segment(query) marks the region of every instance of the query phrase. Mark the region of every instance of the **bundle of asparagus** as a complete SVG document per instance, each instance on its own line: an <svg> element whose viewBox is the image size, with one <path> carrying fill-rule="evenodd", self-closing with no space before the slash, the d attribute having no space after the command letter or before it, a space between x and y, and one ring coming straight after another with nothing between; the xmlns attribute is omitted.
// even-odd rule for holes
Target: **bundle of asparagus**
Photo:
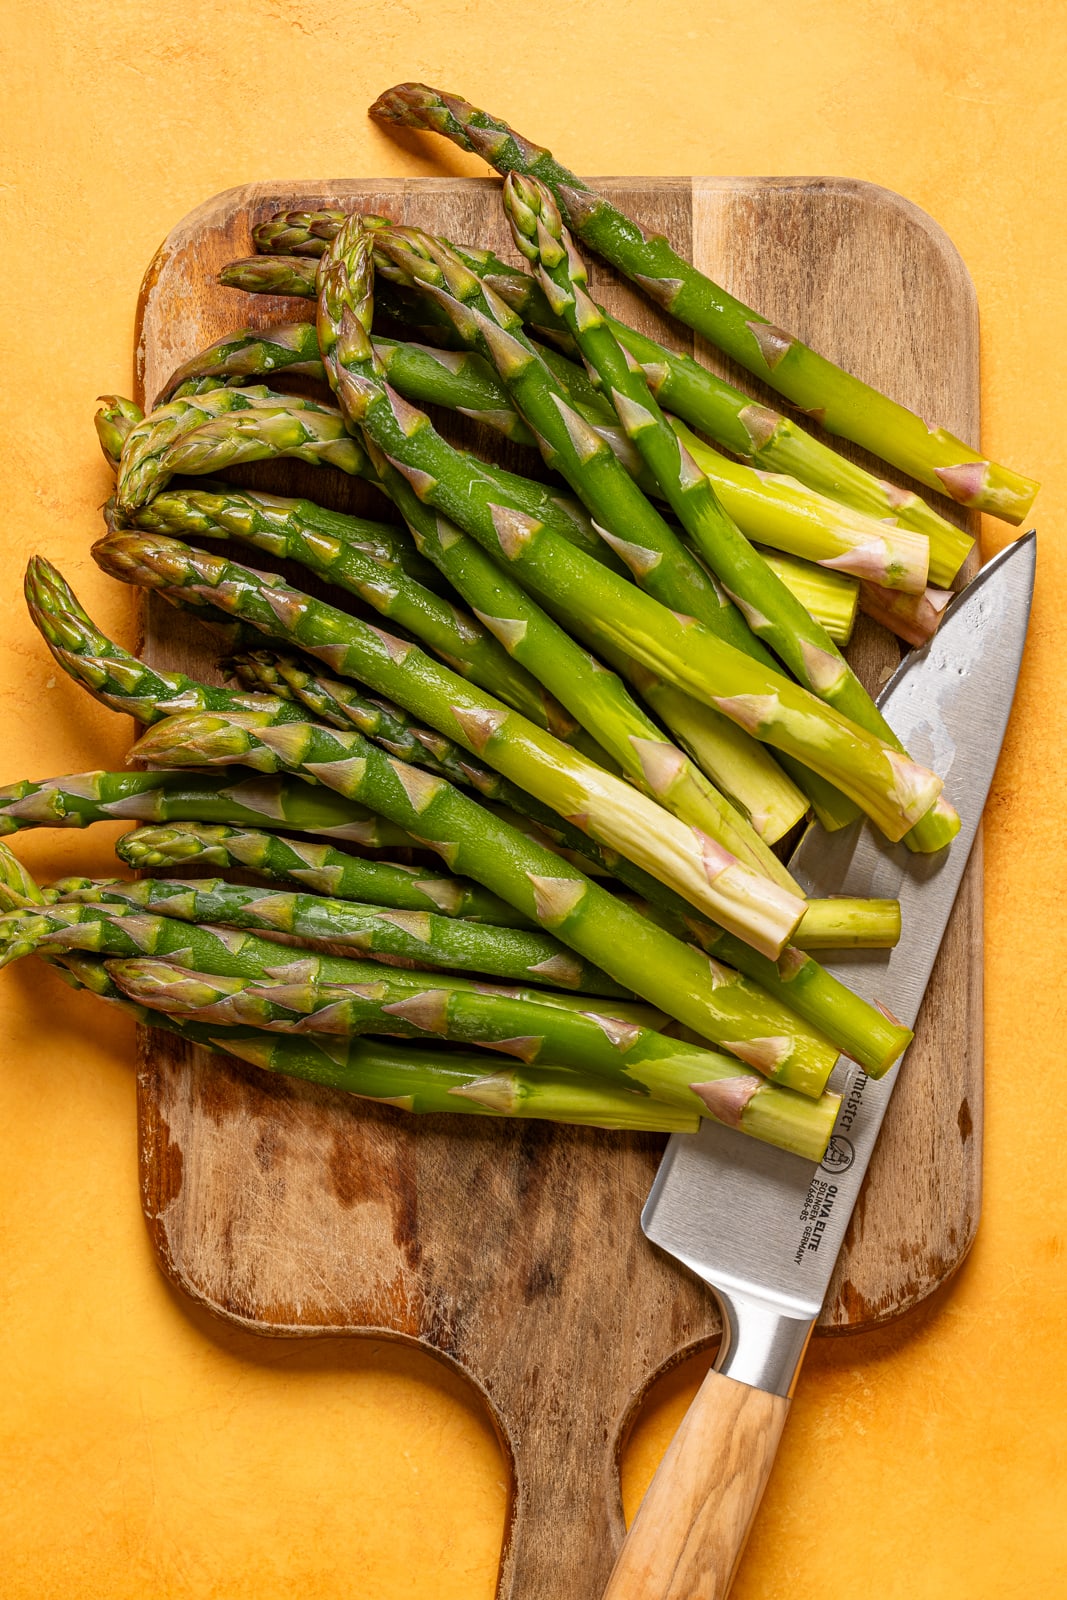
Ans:
<svg viewBox="0 0 1067 1600"><path fill-rule="evenodd" d="M0 834L122 817L141 824L117 843L121 862L165 877L36 882L0 844L0 965L34 952L74 985L205 1047L409 1110L537 1117L604 1127L691 1130L704 1115L818 1161L839 1105L825 1085L840 1053L877 1076L900 1059L911 1033L825 972L813 950L891 944L902 934L894 902L805 900L775 848L810 811L829 829L867 817L891 839L928 854L947 847L960 824L938 777L908 757L841 654L859 608L914 645L930 638L972 541L921 497L872 477L789 420L615 318L593 300L575 236L802 409L958 502L1021 521L1037 487L868 389L746 308L505 124L439 91L406 84L380 98L371 115L444 133L503 172L505 209L521 265L375 216L285 212L252 230L259 255L226 268L221 281L239 290L314 299L316 319L234 331L174 371L148 415L120 396L103 401L95 425L117 482L95 558L106 571L197 615L223 642L236 689L153 668L106 638L48 562L30 561L26 601L55 662L96 699L149 727L131 752L152 770L71 774L0 790ZM383 498L380 521L204 476L279 457L361 478ZM521 476L437 430L421 406L441 407L541 456L540 477ZM237 541L306 568L331 587L330 601L198 544ZM314 400L263 386L289 374L333 390ZM256 873L259 885L185 875L198 867ZM471 1047L512 1057L506 1069L486 1067Z"/></svg>

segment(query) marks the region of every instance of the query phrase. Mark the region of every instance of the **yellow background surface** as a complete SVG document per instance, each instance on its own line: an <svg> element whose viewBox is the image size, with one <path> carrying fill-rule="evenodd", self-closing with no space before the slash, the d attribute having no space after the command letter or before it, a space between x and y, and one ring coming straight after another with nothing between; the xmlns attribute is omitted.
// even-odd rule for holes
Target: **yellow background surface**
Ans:
<svg viewBox="0 0 1067 1600"><path fill-rule="evenodd" d="M1040 584L1016 712L989 808L987 836L987 1182L984 1218L973 1253L949 1289L888 1333L815 1345L736 1593L739 1600L784 1600L819 1590L842 1600L1056 1600L1067 1593L1064 1475L1064 1041L1067 1031L1063 802L1067 470L1063 418L1067 14L1058 0L941 0L763 0L476 5L454 0L246 0L242 3L10 0L3 7L0 209L8 308L1 324L4 547L0 608L2 781L123 763L130 726L58 679L23 610L20 571L34 549L58 561L100 623L132 643L131 600L89 561L107 481L90 426L95 395L130 389L133 312L141 272L163 235L205 196L254 178L433 173L442 157L458 170L485 171L435 141L394 143L363 115L376 92L406 77L436 82L504 114L582 172L843 174L880 182L927 208L958 245L976 282L982 318L984 445L992 455L1042 479ZM131 1029L25 962L0 980L0 1416L0 1595L6 1600L229 1600L229 1596L473 1600L491 1597L505 1503L503 1469L492 1433L461 1387L429 1362L379 1344L274 1342L235 1332L182 1304L156 1271L138 1208ZM699 1376L677 1378L644 1420L627 1458L625 1492L631 1511ZM96 833L27 835L19 853L41 872L113 870L107 840ZM1010 537L1003 525L986 524L987 556Z"/></svg>

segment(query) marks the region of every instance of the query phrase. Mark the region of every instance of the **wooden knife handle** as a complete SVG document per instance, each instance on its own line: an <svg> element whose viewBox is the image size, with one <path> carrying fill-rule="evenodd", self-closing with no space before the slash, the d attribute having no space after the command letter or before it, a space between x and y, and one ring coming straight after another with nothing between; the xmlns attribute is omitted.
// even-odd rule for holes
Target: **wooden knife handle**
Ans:
<svg viewBox="0 0 1067 1600"><path fill-rule="evenodd" d="M649 1486L604 1592L604 1600L725 1600L773 1463L790 1404L788 1398L765 1392L714 1371L708 1374Z"/></svg>

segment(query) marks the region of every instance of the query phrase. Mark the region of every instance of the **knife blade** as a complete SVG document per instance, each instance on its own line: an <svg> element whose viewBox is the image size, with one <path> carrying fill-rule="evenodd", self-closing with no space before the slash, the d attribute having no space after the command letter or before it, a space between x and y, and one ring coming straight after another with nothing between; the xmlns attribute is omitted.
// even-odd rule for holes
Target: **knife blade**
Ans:
<svg viewBox="0 0 1067 1600"><path fill-rule="evenodd" d="M671 1137L641 1218L647 1238L703 1279L721 1303L724 1333L718 1357L658 1469L619 1555L603 1600L724 1600L765 1485L807 1344L818 1317L900 1068L878 1081L841 1059L828 1085L843 1095L827 1154L819 1167L706 1120L698 1133ZM941 773L962 817L961 830L948 849L927 857L880 839L865 822L831 835L812 824L790 861L790 869L808 895L845 894L900 898L904 935L895 950L851 952L828 967L858 993L914 1026L979 824L1011 709L1028 622L1036 562L1036 535L1031 531L991 560L951 604L935 637L905 660L879 697L880 710L913 756Z"/></svg>

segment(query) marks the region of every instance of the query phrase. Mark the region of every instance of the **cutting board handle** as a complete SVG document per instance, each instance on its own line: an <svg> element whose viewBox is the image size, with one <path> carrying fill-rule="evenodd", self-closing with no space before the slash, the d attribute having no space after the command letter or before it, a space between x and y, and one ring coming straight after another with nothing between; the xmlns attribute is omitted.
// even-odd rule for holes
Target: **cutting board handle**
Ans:
<svg viewBox="0 0 1067 1600"><path fill-rule="evenodd" d="M604 1592L604 1600L725 1600L773 1463L790 1404L788 1398L759 1390L713 1370L708 1374L665 1455L642 1502Z"/></svg>

